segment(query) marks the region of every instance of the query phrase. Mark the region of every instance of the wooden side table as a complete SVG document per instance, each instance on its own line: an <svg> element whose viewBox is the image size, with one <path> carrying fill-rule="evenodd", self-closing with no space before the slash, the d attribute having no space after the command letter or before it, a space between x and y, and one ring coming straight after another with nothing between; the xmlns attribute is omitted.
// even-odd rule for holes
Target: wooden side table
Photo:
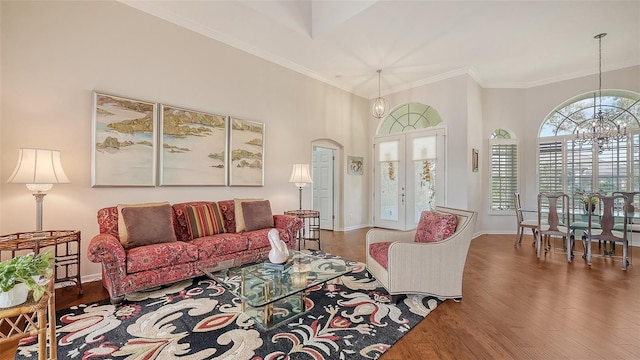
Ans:
<svg viewBox="0 0 640 360"><path fill-rule="evenodd" d="M57 359L56 342L55 290L53 286L55 282L52 277L47 286L47 291L39 301L36 301L32 298L31 291L26 302L13 307L0 309L0 350L0 354L5 358L10 353L14 358L19 339L29 336L38 335L38 360L52 359L53 360ZM47 335L49 339L49 351L47 354Z"/></svg>
<svg viewBox="0 0 640 360"><path fill-rule="evenodd" d="M319 211L313 210L288 210L290 211L285 211L285 215L291 215L296 216L302 220L303 224L302 228L298 231L298 250L302 249L301 248L301 243L304 243L306 249L306 241L314 241L318 243L318 250L321 250L320 235L320 215Z"/></svg>
<svg viewBox="0 0 640 360"><path fill-rule="evenodd" d="M80 275L81 232L74 230L45 230L47 231L22 232L5 235L0 235L0 255L4 252L11 252L11 256L15 257L17 252L22 251L33 251L36 255L44 248L52 247L54 251L55 261L54 278L56 283L62 283L73 282L78 288L79 294L83 293Z"/></svg>

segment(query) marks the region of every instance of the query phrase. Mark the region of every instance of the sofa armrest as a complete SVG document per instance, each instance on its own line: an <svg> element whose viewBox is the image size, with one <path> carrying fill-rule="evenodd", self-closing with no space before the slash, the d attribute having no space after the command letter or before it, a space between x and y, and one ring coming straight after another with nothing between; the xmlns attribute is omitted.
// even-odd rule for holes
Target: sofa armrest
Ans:
<svg viewBox="0 0 640 360"><path fill-rule="evenodd" d="M102 263L105 267L110 268L113 266L122 269L126 269L126 253L122 245L116 237L110 234L101 233L94 236L90 241L87 252L87 256L90 261L98 263Z"/></svg>
<svg viewBox="0 0 640 360"><path fill-rule="evenodd" d="M288 215L284 215L279 214L273 215L274 221L274 227L281 229L286 229L289 235L290 239L294 239L297 233L302 227L302 220L296 216Z"/></svg>

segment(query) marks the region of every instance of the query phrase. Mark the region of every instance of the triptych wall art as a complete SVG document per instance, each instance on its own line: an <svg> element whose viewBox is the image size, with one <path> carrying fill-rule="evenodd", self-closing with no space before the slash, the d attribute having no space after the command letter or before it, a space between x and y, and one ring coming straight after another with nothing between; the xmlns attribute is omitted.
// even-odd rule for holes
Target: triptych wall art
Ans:
<svg viewBox="0 0 640 360"><path fill-rule="evenodd" d="M152 103L94 92L92 158L92 187L107 186L264 186L264 124L225 116L191 110L163 104Z"/></svg>

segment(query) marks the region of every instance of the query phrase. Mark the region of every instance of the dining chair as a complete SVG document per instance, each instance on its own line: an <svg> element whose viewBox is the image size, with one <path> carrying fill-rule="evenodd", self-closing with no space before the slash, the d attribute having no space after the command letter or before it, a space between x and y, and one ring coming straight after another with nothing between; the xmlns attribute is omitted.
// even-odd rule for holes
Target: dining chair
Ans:
<svg viewBox="0 0 640 360"><path fill-rule="evenodd" d="M592 258L591 241L596 240L605 242L605 255L606 253L606 242L610 242L613 249L613 244L617 243L621 243L623 247L622 256L622 270L626 270L629 264L628 247L628 211L629 209L627 199L622 195L615 195L607 196L598 194L594 194L590 197L597 197L600 203L599 228L593 225L599 220L590 212L588 215L588 228L586 236L586 258L588 266L592 266ZM621 230L616 230L615 217L615 213L616 205L623 204L622 208L624 220L622 223Z"/></svg>
<svg viewBox="0 0 640 360"><path fill-rule="evenodd" d="M520 198L520 193L515 191L514 196L514 206L516 215L517 225L517 231L516 240L514 246L518 246L521 242L525 229L527 228L531 229L534 239L531 245L535 245L536 230L538 226L538 222L537 219L524 219Z"/></svg>
<svg viewBox="0 0 640 360"><path fill-rule="evenodd" d="M624 192L613 192L613 195L620 195L624 197L624 205L627 211L626 217L628 236L629 246L629 261L631 264L632 260L633 238L633 233L640 233L640 224L634 222L634 217L636 206L634 206L636 196L640 195L640 191L634 192ZM614 230L622 231L623 228L621 223L615 223L614 226ZM612 245L612 252L615 251L615 242Z"/></svg>
<svg viewBox="0 0 640 360"><path fill-rule="evenodd" d="M542 254L542 248L544 247L545 253L549 251L551 247L551 237L561 237L570 244L574 241L571 230L571 224L569 208L569 196L564 193L557 193L543 192L538 194L537 198L538 206L537 236L535 236L537 257L540 258ZM571 254L569 245L568 261L571 262ZM546 214L546 222L544 218Z"/></svg>

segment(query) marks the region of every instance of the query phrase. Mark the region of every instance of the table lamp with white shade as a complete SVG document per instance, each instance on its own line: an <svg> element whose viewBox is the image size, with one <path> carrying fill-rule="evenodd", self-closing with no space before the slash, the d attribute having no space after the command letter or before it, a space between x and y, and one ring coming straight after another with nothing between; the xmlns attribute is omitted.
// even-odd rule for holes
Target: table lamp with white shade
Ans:
<svg viewBox="0 0 640 360"><path fill-rule="evenodd" d="M62 169L60 152L56 150L25 148L21 148L19 152L18 162L14 171L7 181L9 183L23 183L32 192L36 200L36 231L42 231L43 199L47 191L51 190L53 184L62 183L70 183L70 181Z"/></svg>
<svg viewBox="0 0 640 360"><path fill-rule="evenodd" d="M289 182L295 183L295 184L299 189L299 207L302 211L302 193L303 187L305 187L308 183L312 183L312 181L309 170L309 164L293 164L293 168Z"/></svg>

